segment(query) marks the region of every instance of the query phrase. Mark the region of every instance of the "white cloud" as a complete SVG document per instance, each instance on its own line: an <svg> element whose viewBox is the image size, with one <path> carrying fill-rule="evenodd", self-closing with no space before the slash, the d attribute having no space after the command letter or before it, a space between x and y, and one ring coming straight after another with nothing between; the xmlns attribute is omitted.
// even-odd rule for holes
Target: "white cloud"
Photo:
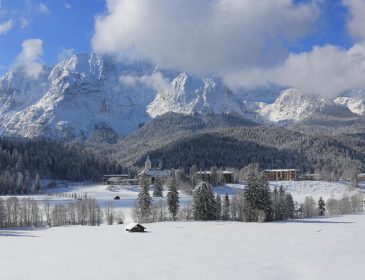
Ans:
<svg viewBox="0 0 365 280"><path fill-rule="evenodd" d="M65 3L64 5L66 9L72 9L72 5L69 3Z"/></svg>
<svg viewBox="0 0 365 280"><path fill-rule="evenodd" d="M273 84L301 89L307 92L333 98L347 90L358 89L365 91L365 0L342 0L342 4L348 9L347 28L355 43L352 47L345 49L334 45L314 46L310 51L299 53L290 53L287 48L315 30L314 25L319 18L323 0L296 1L292 0L192 0L179 1L163 0L107 0L108 12L97 18L95 24L95 32L92 42L95 52L114 54L121 56L150 59L162 67L170 67L203 75L212 74L221 77L229 86L251 88ZM120 78L121 82L130 83L137 82L127 78ZM151 83L151 78L145 77L145 82Z"/></svg>
<svg viewBox="0 0 365 280"><path fill-rule="evenodd" d="M68 49L64 48L62 48L57 57L59 61L65 59L70 58L73 54L74 56L74 50L71 48Z"/></svg>
<svg viewBox="0 0 365 280"><path fill-rule="evenodd" d="M3 23L0 23L0 35L4 34L11 30L13 27L13 21L11 20L9 20Z"/></svg>
<svg viewBox="0 0 365 280"><path fill-rule="evenodd" d="M163 90L167 90L170 86L163 76L160 72L156 72L150 75L144 75L139 77L128 75L123 75L119 77L119 82L123 85L129 87L133 87L138 83L140 83L150 87L156 90L157 91Z"/></svg>
<svg viewBox="0 0 365 280"><path fill-rule="evenodd" d="M349 16L347 24L347 29L348 27L349 32L354 38L363 42L365 42L365 0L342 0L343 4L348 8L349 12Z"/></svg>
<svg viewBox="0 0 365 280"><path fill-rule="evenodd" d="M40 57L43 52L43 41L39 39L30 39L23 42L22 47L22 52L18 55L15 63L15 67L20 69L24 72L26 76L30 78L35 79L39 77L39 75L43 73L43 66Z"/></svg>
<svg viewBox="0 0 365 280"><path fill-rule="evenodd" d="M256 68L249 71L234 73L226 75L225 80L228 85L234 88L239 87L245 87L249 88L259 86L264 86L272 84L277 84L285 86L298 88L308 93L317 94L331 98L351 89L365 89L365 45L357 44L347 50L330 45L319 47L314 47L312 51L298 54L291 54L283 64L273 68Z"/></svg>
<svg viewBox="0 0 365 280"><path fill-rule="evenodd" d="M50 14L50 10L49 9L44 3L40 2L39 4L38 2L38 12L40 13L49 15Z"/></svg>
<svg viewBox="0 0 365 280"><path fill-rule="evenodd" d="M138 80L135 76L127 75L121 75L119 78L119 80L120 84L121 84L128 87L134 87L138 81Z"/></svg>
<svg viewBox="0 0 365 280"><path fill-rule="evenodd" d="M30 19L29 21L28 19L24 17L20 17L20 27L23 29L28 27L30 23Z"/></svg>
<svg viewBox="0 0 365 280"><path fill-rule="evenodd" d="M294 0L186 0L182 1L160 0L107 0L108 11L105 15L97 17L95 24L95 32L92 42L95 51L101 53L111 53L128 56L147 58L164 67L173 67L204 74L215 74L224 73L228 70L234 70L256 66L274 65L287 57L288 53L286 46L310 33L319 13L317 5L313 3L301 4L294 4Z"/></svg>

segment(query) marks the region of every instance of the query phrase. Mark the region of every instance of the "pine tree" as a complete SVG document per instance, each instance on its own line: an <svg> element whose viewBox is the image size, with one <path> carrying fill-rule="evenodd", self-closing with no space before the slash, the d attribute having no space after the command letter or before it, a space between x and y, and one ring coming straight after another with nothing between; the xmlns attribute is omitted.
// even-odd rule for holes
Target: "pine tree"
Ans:
<svg viewBox="0 0 365 280"><path fill-rule="evenodd" d="M284 188L283 190L283 186L281 186L279 187L278 198L278 220L285 220L286 218L286 208L285 193L286 195Z"/></svg>
<svg viewBox="0 0 365 280"><path fill-rule="evenodd" d="M275 187L272 194L272 202L273 212L272 216L273 220L279 220L279 195L277 187L275 185Z"/></svg>
<svg viewBox="0 0 365 280"><path fill-rule="evenodd" d="M196 165L193 165L190 169L190 175L191 183L193 190L196 187L198 179L197 176L198 169Z"/></svg>
<svg viewBox="0 0 365 280"><path fill-rule="evenodd" d="M244 190L245 206L245 217L247 222L252 222L257 221L257 211L256 213L257 208L256 207L258 203L259 195L258 179L256 174L254 170L252 169L251 169L247 177L247 184Z"/></svg>
<svg viewBox="0 0 365 280"><path fill-rule="evenodd" d="M216 166L213 166L210 171L210 182L212 186L217 186L218 184L218 171Z"/></svg>
<svg viewBox="0 0 365 280"><path fill-rule="evenodd" d="M222 218L222 220L229 220L230 216L229 218L230 206L230 202L228 194L226 193L223 201Z"/></svg>
<svg viewBox="0 0 365 280"><path fill-rule="evenodd" d="M272 197L271 192L268 181L265 175L261 175L259 179L260 196L259 205L257 206L259 210L260 211L264 213L261 220L262 222L271 220L272 218Z"/></svg>
<svg viewBox="0 0 365 280"><path fill-rule="evenodd" d="M258 173L252 168L247 179L247 185L244 190L245 208L245 218L247 222L265 221L270 220L272 215L272 207L271 192L269 188L267 180L264 176L258 177Z"/></svg>
<svg viewBox="0 0 365 280"><path fill-rule="evenodd" d="M286 218L293 218L294 216L295 208L295 204L293 198L291 194L287 194L285 195L286 211Z"/></svg>
<svg viewBox="0 0 365 280"><path fill-rule="evenodd" d="M214 195L211 186L206 182L202 182L197 185L193 192L193 211L194 219L197 220L215 220L216 218L216 203Z"/></svg>
<svg viewBox="0 0 365 280"><path fill-rule="evenodd" d="M318 202L318 205L319 215L322 216L325 214L325 209L326 211L325 207L325 203L323 199L322 198L321 196Z"/></svg>
<svg viewBox="0 0 365 280"><path fill-rule="evenodd" d="M162 179L158 177L159 178L156 178L154 182L154 186L153 197L163 197L163 184Z"/></svg>
<svg viewBox="0 0 365 280"><path fill-rule="evenodd" d="M222 205L221 196L218 194L217 193L216 200L216 218L217 220L221 220L222 218Z"/></svg>
<svg viewBox="0 0 365 280"><path fill-rule="evenodd" d="M151 214L151 207L152 199L149 193L149 180L147 176L142 176L140 185L140 191L137 198L137 207L141 221L146 221L150 218Z"/></svg>
<svg viewBox="0 0 365 280"><path fill-rule="evenodd" d="M39 174L37 172L36 176L34 188L35 192L39 192L41 189L41 183Z"/></svg>
<svg viewBox="0 0 365 280"><path fill-rule="evenodd" d="M171 215L174 221L176 220L176 217L178 213L179 207L179 193L177 189L177 184L175 174L173 173L169 183L168 189L167 200L168 208Z"/></svg>

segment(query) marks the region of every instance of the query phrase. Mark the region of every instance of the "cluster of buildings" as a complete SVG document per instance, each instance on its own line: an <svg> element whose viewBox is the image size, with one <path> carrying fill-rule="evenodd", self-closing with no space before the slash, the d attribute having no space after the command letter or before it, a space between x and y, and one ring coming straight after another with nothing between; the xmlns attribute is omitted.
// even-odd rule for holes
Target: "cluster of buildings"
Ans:
<svg viewBox="0 0 365 280"><path fill-rule="evenodd" d="M138 174L138 178L145 176L149 178L152 185L154 183L157 178L162 179L163 180L171 177L171 170L167 169L155 168L152 167L152 163L149 156L148 156L145 162L145 165L143 170ZM104 184L111 185L138 185L138 179L131 179L129 175L127 174L121 174L117 175L104 175L103 180Z"/></svg>
<svg viewBox="0 0 365 280"><path fill-rule="evenodd" d="M138 178L144 176L148 177L152 185L157 178L164 180L171 177L171 170L158 168L153 168L151 160L149 156L148 156L145 162L144 169L138 174ZM293 181L299 179L299 170L295 169L268 169L263 171L267 177L269 181ZM129 174L117 174L113 175L104 175L103 180L104 184L111 185L138 185L138 179L134 179L130 178ZM222 182L223 180L225 184L235 183L234 173L229 171L218 171ZM211 183L213 179L213 175L212 171L200 171L196 173L199 180L200 179Z"/></svg>

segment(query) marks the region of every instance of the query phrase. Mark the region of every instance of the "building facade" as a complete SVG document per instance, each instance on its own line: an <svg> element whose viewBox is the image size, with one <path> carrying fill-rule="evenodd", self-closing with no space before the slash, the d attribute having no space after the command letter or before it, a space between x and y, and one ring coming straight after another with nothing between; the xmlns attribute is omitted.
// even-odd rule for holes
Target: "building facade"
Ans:
<svg viewBox="0 0 365 280"><path fill-rule="evenodd" d="M234 183L234 176L233 172L227 171L217 171L218 176L222 176L224 183L229 184ZM197 174L198 179L211 183L211 171L198 171Z"/></svg>
<svg viewBox="0 0 365 280"><path fill-rule="evenodd" d="M152 167L152 163L150 158L148 155L145 163L144 171L143 169L141 173L140 171L139 177L145 176L149 178L152 184L153 184L156 179L158 178L163 180L171 177L171 170L166 169L154 168Z"/></svg>
<svg viewBox="0 0 365 280"><path fill-rule="evenodd" d="M266 169L268 170L264 170L264 172L266 176L269 181L291 181L298 180L299 175L299 171L296 169Z"/></svg>

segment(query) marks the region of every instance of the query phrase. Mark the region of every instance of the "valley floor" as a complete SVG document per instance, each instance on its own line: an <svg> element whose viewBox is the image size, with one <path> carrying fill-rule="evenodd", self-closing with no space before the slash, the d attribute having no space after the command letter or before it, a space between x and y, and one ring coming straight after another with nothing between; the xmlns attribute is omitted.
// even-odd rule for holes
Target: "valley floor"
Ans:
<svg viewBox="0 0 365 280"><path fill-rule="evenodd" d="M298 220L288 222L259 224L255 223L221 222L168 222L147 224L148 233L127 233L122 225L93 227L74 226L34 230L0 230L0 280L54 280L74 279L81 280L106 279L110 280L117 279L198 279L202 280L227 279L282 279L310 280L323 279L339 280L348 279L364 279L365 248L363 238L365 234L365 215L351 215L339 217Z"/></svg>
<svg viewBox="0 0 365 280"><path fill-rule="evenodd" d="M97 200L102 208L108 203L113 202L114 207L123 211L127 222L131 222L131 210L135 204L139 190L139 186L117 186L109 188L104 185L96 185L64 183L64 188L60 182L59 182L60 187L50 190L51 196L48 196L52 205L63 204L74 201L72 198L68 198L67 195L76 194L80 195L87 194L88 196ZM339 198L348 193L348 182L343 181L337 182L315 181L279 181L270 183L271 188L283 186L286 191L292 194L295 201L302 203L306 196L312 196L317 202L320 196L326 201L329 197ZM222 196L226 194L233 195L244 188L244 185L238 184L229 184L227 185L213 188L214 192ZM192 196L180 193L180 206L183 207L192 203ZM46 195L40 194L38 195L18 196L19 199L29 197L39 202L42 206ZM153 198L155 205L162 201L166 206L166 191L164 191L164 198ZM121 200L113 200L114 196L119 196ZM151 187L150 195L153 191Z"/></svg>

